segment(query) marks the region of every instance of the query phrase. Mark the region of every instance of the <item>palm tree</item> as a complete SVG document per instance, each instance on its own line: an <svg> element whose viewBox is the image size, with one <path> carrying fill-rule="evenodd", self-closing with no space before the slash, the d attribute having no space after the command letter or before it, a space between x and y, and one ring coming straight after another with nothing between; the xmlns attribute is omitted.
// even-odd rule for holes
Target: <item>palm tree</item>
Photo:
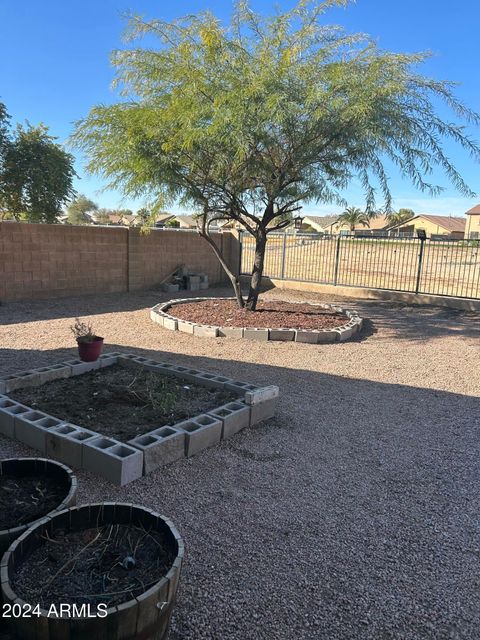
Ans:
<svg viewBox="0 0 480 640"><path fill-rule="evenodd" d="M357 226L361 225L365 227L369 227L369 223L370 217L367 213L363 212L357 207L350 206L346 208L344 212L337 218L337 223L349 225L350 231L354 232Z"/></svg>
<svg viewBox="0 0 480 640"><path fill-rule="evenodd" d="M415 216L414 210L402 208L397 212L393 211L387 215L388 222L388 226L392 227L402 223Z"/></svg>

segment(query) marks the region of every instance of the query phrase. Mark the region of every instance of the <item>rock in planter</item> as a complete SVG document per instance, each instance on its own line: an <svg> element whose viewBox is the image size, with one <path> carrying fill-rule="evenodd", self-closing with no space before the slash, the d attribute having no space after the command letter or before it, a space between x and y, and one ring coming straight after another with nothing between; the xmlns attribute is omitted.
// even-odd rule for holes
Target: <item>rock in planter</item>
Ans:
<svg viewBox="0 0 480 640"><path fill-rule="evenodd" d="M13 618L11 624L13 633L23 640L73 638L79 640L110 639L148 639L163 640L167 638L184 554L183 541L171 521L150 510L135 505L112 502L86 505L65 510L35 524L11 545L2 560L2 593L5 603L40 604L40 615L29 618ZM88 617L87 611L75 617L56 618L48 615L51 604L79 604L88 601L87 593L98 594L91 597L90 611L96 614L98 602L105 606L106 616ZM52 553L62 559L54 568L50 567ZM119 553L121 560L112 567L111 557ZM85 554L85 545L90 546Z"/></svg>
<svg viewBox="0 0 480 640"><path fill-rule="evenodd" d="M0 556L14 540L36 521L72 505L76 504L77 482L76 477L70 469L63 464L42 458L13 458L0 461L0 483L3 489L2 495L10 495L8 505L0 505ZM52 498L42 496L42 492L50 489ZM17 503L23 499L24 493L27 501L23 505ZM29 499L32 494L33 489L33 498Z"/></svg>

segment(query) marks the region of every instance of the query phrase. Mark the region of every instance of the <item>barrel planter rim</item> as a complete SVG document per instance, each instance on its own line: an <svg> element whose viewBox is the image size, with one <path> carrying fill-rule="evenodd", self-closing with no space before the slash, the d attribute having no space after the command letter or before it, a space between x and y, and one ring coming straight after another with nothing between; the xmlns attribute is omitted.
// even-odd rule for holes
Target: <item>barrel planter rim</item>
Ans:
<svg viewBox="0 0 480 640"><path fill-rule="evenodd" d="M30 528L43 520L51 514L60 512L74 505L76 495L78 487L78 480L72 469L60 462L55 460L33 456L26 456L22 457L4 458L0 459L0 466L3 472L3 466L5 463L12 462L38 461L40 463L45 463L45 468L48 465L53 465L65 471L70 482L69 490L63 500L49 512L30 522L10 528L0 530L0 540L3 535L15 536L16 538Z"/></svg>
<svg viewBox="0 0 480 640"><path fill-rule="evenodd" d="M144 598L151 592L158 591L165 582L169 582L176 572L180 573L184 555L184 542L176 527L169 518L153 510L139 504L119 502L97 502L68 507L60 511L56 511L38 520L25 530L20 536L15 539L4 553L0 563L0 581L1 585L0 600L7 595L9 600L14 601L20 605L30 604L17 594L12 588L9 573L9 564L10 558L24 541L37 530L45 525L50 521L60 518L70 512L100 507L125 507L141 511L163 521L169 530L177 546L177 550L173 561L167 572L145 591L133 598L112 607L107 607L107 616L117 611L127 609L138 604L140 598ZM47 610L40 608L40 617L47 617ZM72 530L81 530L81 528L73 527Z"/></svg>

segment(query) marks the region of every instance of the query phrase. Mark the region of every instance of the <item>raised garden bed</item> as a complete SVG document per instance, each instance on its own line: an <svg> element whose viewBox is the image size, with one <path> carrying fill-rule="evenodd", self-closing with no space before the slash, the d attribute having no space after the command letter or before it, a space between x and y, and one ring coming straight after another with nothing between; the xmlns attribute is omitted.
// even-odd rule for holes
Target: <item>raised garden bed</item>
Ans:
<svg viewBox="0 0 480 640"><path fill-rule="evenodd" d="M118 485L123 485L163 465L191 456L232 436L242 429L274 416L279 390L274 386L263 387L198 370L157 361L130 354L106 353L95 363L86 363L75 360L12 375L0 381L0 433L35 448L50 457L97 474Z"/></svg>
<svg viewBox="0 0 480 640"><path fill-rule="evenodd" d="M155 306L151 311L152 320L167 329L180 331L203 337L227 337L242 338L263 341L291 341L312 343L316 344L348 340L362 328L362 320L354 311L348 311L334 305L275 301L260 302L255 313L239 308L234 298L191 298L173 300Z"/></svg>
<svg viewBox="0 0 480 640"><path fill-rule="evenodd" d="M126 368L117 364L88 372L81 376L66 378L43 385L14 391L10 396L18 402L55 416L60 416L66 421L88 429L93 429L103 435L124 442L162 426L171 425L210 411L238 398L238 394L228 390L206 387L149 370Z"/></svg>
<svg viewBox="0 0 480 640"><path fill-rule="evenodd" d="M104 503L88 505L66 510L36 524L13 543L2 559L2 593L5 604L15 603L21 607L40 605L38 614L28 618L12 618L13 631L22 639L39 638L50 640L61 638L156 638L160 640L167 637L169 624L175 600L184 551L183 541L171 522L153 511L134 505L118 503ZM61 606L89 606L91 614L107 613L99 617L73 616L58 617Z"/></svg>
<svg viewBox="0 0 480 640"><path fill-rule="evenodd" d="M77 481L71 470L62 464L41 458L13 458L0 461L0 555L4 552L11 542L34 522L46 516L75 504L77 488Z"/></svg>

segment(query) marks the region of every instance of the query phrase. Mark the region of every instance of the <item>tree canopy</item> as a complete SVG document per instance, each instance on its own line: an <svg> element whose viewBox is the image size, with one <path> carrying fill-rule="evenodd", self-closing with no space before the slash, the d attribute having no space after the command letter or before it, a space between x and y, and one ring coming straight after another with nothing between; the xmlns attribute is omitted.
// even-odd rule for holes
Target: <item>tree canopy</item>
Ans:
<svg viewBox="0 0 480 640"><path fill-rule="evenodd" d="M70 204L67 209L67 219L69 224L78 225L91 224L92 219L86 214L96 212L98 209L98 205L83 194L79 194Z"/></svg>
<svg viewBox="0 0 480 640"><path fill-rule="evenodd" d="M474 195L444 151L443 141L450 137L479 160L480 150L469 138L458 121L479 124L480 118L454 97L451 84L425 77L417 70L427 55L384 52L365 35L345 33L341 27L324 25L325 12L334 5L347 5L347 0L301 0L289 11L266 17L252 11L245 0L238 1L230 25L224 25L208 11L169 22L131 17L127 36L132 40L146 36L158 38L158 47L138 46L117 51L112 56L122 100L111 106L94 106L86 118L78 123L72 140L89 155L89 171L102 174L112 186L133 197L147 196L160 208L176 201L200 211L200 231L223 260L209 232L209 223L220 218L235 220L255 237L257 246L247 307L254 310L262 274L267 234L284 226L286 217L308 202L346 204L342 193L354 178L360 181L364 191L366 212L375 211L379 194L385 213L393 208L386 166L390 162L419 189L436 196L442 187L428 180L433 169L439 166L462 195ZM433 104L442 99L457 118L457 122L441 120ZM235 287L239 304L244 304L235 276L222 261Z"/></svg>
<svg viewBox="0 0 480 640"><path fill-rule="evenodd" d="M0 211L16 219L25 218L32 222L56 222L62 208L74 194L73 181L75 174L73 166L73 156L65 151L59 144L55 142L56 138L50 135L46 126L42 124L35 126L28 124L26 126L18 125L12 134L8 126L9 120L4 104L0 104Z"/></svg>
<svg viewBox="0 0 480 640"><path fill-rule="evenodd" d="M357 207L352 206L346 208L344 212L338 217L337 222L341 224L345 224L348 225L350 230L354 231L358 226L369 227L370 218L368 214L362 211Z"/></svg>

